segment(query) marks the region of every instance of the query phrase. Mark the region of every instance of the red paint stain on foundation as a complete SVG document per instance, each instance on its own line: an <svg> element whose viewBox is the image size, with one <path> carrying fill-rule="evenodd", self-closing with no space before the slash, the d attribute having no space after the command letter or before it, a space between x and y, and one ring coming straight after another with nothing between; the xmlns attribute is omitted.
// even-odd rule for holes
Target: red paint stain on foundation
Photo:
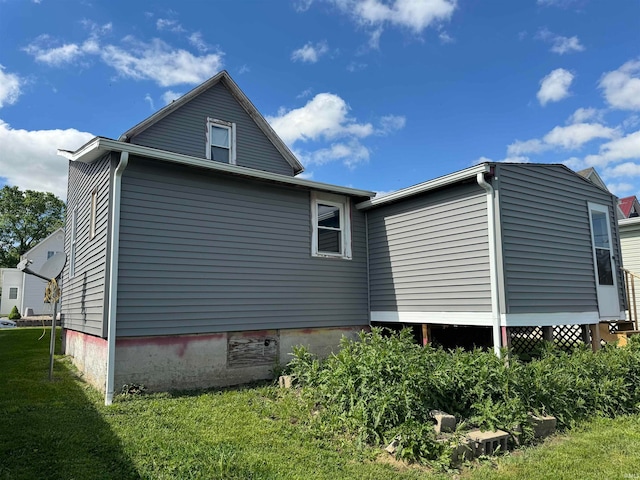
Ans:
<svg viewBox="0 0 640 480"><path fill-rule="evenodd" d="M230 332L230 335L236 336L247 337L258 337L273 336L277 335L277 331L275 330L263 330L259 331L255 331L235 332Z"/></svg>
<svg viewBox="0 0 640 480"><path fill-rule="evenodd" d="M63 331L67 341L77 338L82 342L86 344L91 344L103 348L105 347L107 343L106 339L90 335L80 332L66 329L68 330Z"/></svg>
<svg viewBox="0 0 640 480"><path fill-rule="evenodd" d="M180 357L182 357L190 344L205 341L220 340L225 338L225 333L218 334L195 335L181 336L142 337L117 338L115 346L128 348L135 347L154 346L168 348L176 348L176 354Z"/></svg>

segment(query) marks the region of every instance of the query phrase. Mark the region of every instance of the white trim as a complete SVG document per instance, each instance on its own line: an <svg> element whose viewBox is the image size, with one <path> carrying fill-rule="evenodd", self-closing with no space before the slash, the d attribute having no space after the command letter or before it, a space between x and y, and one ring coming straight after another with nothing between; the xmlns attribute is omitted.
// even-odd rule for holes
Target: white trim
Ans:
<svg viewBox="0 0 640 480"><path fill-rule="evenodd" d="M322 194L317 192L312 192L311 197L311 220L312 224L311 255L315 257L320 257L350 259L352 258L350 205L349 197ZM340 221L341 225L339 230L341 234L341 251L338 253L319 251L318 238L320 228L318 224L318 204L329 205L339 209Z"/></svg>
<svg viewBox="0 0 640 480"><path fill-rule="evenodd" d="M371 322L405 323L434 324L480 326L491 327L492 321L492 312L475 312L471 311L453 312L440 312L398 311L371 311Z"/></svg>
<svg viewBox="0 0 640 480"><path fill-rule="evenodd" d="M461 181L466 179L475 178L478 173L488 173L490 170L490 163L483 163L460 171L425 182L393 192L384 196L371 199L357 204L356 209L366 209L399 200L414 195L422 193Z"/></svg>
<svg viewBox="0 0 640 480"><path fill-rule="evenodd" d="M503 326L515 327L526 326L545 326L595 324L600 322L599 312L591 311L593 312L563 312L541 313L501 314L501 322Z"/></svg>
<svg viewBox="0 0 640 480"><path fill-rule="evenodd" d="M210 161L204 158L195 157L118 141L101 137L96 137L74 152L59 149L57 154L72 161L78 161L84 163L91 163L109 152L127 152L132 155L155 159L214 171L230 173L244 177L318 190L334 193L362 197L373 197L376 192L327 184L250 168Z"/></svg>
<svg viewBox="0 0 640 480"><path fill-rule="evenodd" d="M109 260L109 302L107 322L108 326L107 337L107 373L105 389L105 405L111 405L113 400L114 391L115 369L116 331L116 324L118 289L119 245L120 216L121 194L121 179L124 171L128 164L129 156L128 152L122 152L119 163L115 170L112 193L111 230L111 235L110 242L111 248Z"/></svg>
<svg viewBox="0 0 640 480"><path fill-rule="evenodd" d="M640 217L635 217L631 218L618 219L618 224L620 227L627 226L636 225L640 225Z"/></svg>
<svg viewBox="0 0 640 480"><path fill-rule="evenodd" d="M205 155L207 159L211 160L211 126L227 129L229 133L229 147L225 147L217 146L221 148L228 148L229 152L229 160L228 164L236 165L236 125L237 124L209 117L208 116L206 124L206 150ZM226 163L225 161L220 163Z"/></svg>
<svg viewBox="0 0 640 480"><path fill-rule="evenodd" d="M90 218L89 236L89 240L93 239L96 233L97 211L97 188L92 190L91 195Z"/></svg>

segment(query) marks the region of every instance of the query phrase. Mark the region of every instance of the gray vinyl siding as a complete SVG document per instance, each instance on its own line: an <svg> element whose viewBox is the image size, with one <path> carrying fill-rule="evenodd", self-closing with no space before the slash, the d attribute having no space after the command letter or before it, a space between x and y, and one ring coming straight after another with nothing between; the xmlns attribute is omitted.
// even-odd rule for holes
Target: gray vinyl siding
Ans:
<svg viewBox="0 0 640 480"><path fill-rule="evenodd" d="M218 83L131 139L131 143L206 159L206 121L208 117L236 123L236 161L237 165L290 176L294 174L292 167L284 158L224 85Z"/></svg>
<svg viewBox="0 0 640 480"><path fill-rule="evenodd" d="M117 335L122 336L203 333L289 328L337 327L368 324L365 227L364 214L352 208L353 260L311 257L310 191L250 181L227 175L157 163L133 157L122 179Z"/></svg>
<svg viewBox="0 0 640 480"><path fill-rule="evenodd" d="M499 185L502 246L506 304L503 313L537 313L598 311L593 259L588 201L608 206L612 229L613 252L616 258L620 259L619 238L616 222L615 204L612 196L562 166L554 165L503 165L495 166ZM623 304L622 289L619 287L621 305ZM621 286L622 278L618 277L618 285Z"/></svg>
<svg viewBox="0 0 640 480"><path fill-rule="evenodd" d="M491 310L487 212L485 192L476 183L468 183L425 194L368 211L371 311L451 312L464 311L486 312Z"/></svg>
<svg viewBox="0 0 640 480"><path fill-rule="evenodd" d="M64 327L94 335L105 336L103 323L106 285L110 198L110 181L112 173L112 163L110 153L91 164L76 162L69 162L69 184L67 202L67 217L65 231L65 249L67 260L63 274L63 289L61 307ZM73 209L78 207L75 264L75 277L69 278L71 228ZM91 193L97 188L96 230L94 238L89 239L91 203Z"/></svg>

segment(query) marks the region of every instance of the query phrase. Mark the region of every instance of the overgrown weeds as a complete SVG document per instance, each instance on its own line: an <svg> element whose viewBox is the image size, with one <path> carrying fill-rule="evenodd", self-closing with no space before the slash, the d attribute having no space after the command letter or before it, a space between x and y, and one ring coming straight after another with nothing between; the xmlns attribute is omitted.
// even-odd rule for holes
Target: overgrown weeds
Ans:
<svg viewBox="0 0 640 480"><path fill-rule="evenodd" d="M567 354L547 344L537 359L524 363L512 357L507 362L488 351L447 351L429 346L423 347L414 344L410 331L389 334L375 328L370 332L360 334L359 342L343 339L340 351L321 362L301 346L296 348L288 369L303 388L302 392L319 406L316 427L322 431L346 433L362 443L380 445L387 443L398 436L403 439L397 454L405 459L423 463L441 458L443 446L435 437L429 412L435 409L445 411L482 429L502 429L512 432L521 427L520 444L532 441L532 433L527 419L529 413L555 415L561 428L568 427L592 415L611 417L640 411L640 342L636 338L625 348L606 347L596 353L581 348Z"/></svg>

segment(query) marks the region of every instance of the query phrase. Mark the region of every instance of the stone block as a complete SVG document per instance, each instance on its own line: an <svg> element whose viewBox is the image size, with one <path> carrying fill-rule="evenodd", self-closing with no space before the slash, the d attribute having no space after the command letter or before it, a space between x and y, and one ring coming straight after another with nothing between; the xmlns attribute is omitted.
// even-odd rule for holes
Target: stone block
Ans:
<svg viewBox="0 0 640 480"><path fill-rule="evenodd" d="M22 317L30 317L34 316L34 312L33 308L27 307L24 310Z"/></svg>
<svg viewBox="0 0 640 480"><path fill-rule="evenodd" d="M534 415L529 415L529 421L533 428L534 432L534 438L542 438L546 437L555 433L557 422L556 418L552 416L543 416L539 417Z"/></svg>
<svg viewBox="0 0 640 480"><path fill-rule="evenodd" d="M466 434L466 439L473 441L475 444L475 456L486 455L492 455L498 451L506 451L508 447L508 443L509 433L500 430L490 431L472 430Z"/></svg>
<svg viewBox="0 0 640 480"><path fill-rule="evenodd" d="M284 375L279 377L279 387L288 389L292 387L292 376L290 375Z"/></svg>
<svg viewBox="0 0 640 480"><path fill-rule="evenodd" d="M431 417L436 420L435 430L437 434L448 432L454 432L456 428L456 420L454 415L450 415L445 412L437 410L433 410L429 413Z"/></svg>

